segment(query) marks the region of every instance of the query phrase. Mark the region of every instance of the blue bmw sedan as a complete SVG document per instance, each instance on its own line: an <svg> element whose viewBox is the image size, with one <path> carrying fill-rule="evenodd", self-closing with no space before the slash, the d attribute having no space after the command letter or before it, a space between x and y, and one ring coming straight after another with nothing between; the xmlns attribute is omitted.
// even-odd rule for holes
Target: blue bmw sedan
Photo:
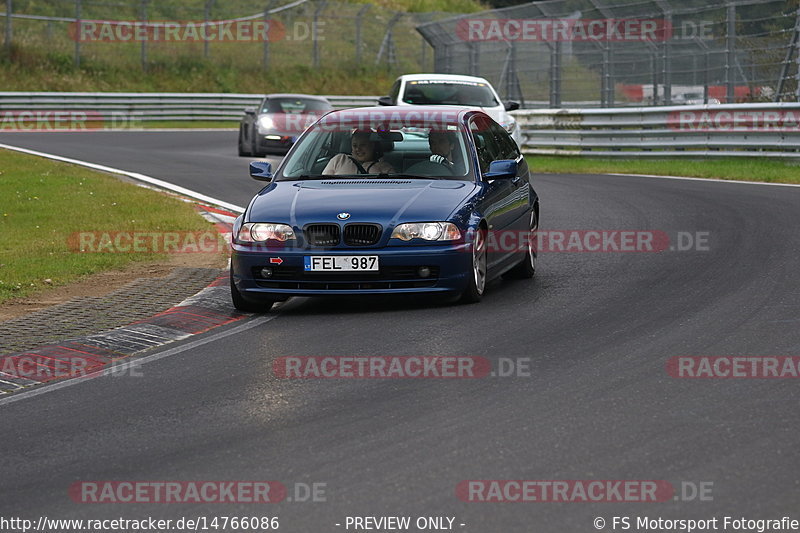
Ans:
<svg viewBox="0 0 800 533"><path fill-rule="evenodd" d="M349 109L327 113L303 134L274 172L269 162L250 163L251 177L268 182L233 225L230 282L233 305L243 311L260 312L292 296L349 295L400 293L445 293L469 303L480 301L488 282L497 277L533 278L536 264L535 233L538 227L539 201L531 183L528 165L508 133L482 111L464 108L415 106Z"/></svg>

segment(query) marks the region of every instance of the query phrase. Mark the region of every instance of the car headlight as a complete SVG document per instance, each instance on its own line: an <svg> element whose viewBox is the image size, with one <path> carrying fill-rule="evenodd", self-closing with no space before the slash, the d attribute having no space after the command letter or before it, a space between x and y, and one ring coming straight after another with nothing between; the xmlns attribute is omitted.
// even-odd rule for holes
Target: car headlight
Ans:
<svg viewBox="0 0 800 533"><path fill-rule="evenodd" d="M460 239L461 233L455 224L447 222L424 222L420 223L407 223L399 224L393 231L391 238L395 238L406 241L418 238L430 241L447 241Z"/></svg>
<svg viewBox="0 0 800 533"><path fill-rule="evenodd" d="M272 130L274 127L274 122L272 118L268 116L263 116L258 118L258 126L259 130Z"/></svg>
<svg viewBox="0 0 800 533"><path fill-rule="evenodd" d="M293 230L291 226L285 224L265 223L247 223L242 225L235 239L240 242L259 242L274 241L285 242L295 238Z"/></svg>

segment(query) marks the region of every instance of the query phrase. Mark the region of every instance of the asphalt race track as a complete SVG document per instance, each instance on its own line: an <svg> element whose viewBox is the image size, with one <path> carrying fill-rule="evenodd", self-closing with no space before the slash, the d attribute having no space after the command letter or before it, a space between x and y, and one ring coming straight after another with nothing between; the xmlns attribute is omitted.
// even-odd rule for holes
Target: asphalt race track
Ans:
<svg viewBox="0 0 800 533"><path fill-rule="evenodd" d="M671 236L701 234L708 244L688 251L563 253L541 253L536 281L493 282L481 304L448 307L425 299L371 298L292 299L272 312L273 320L247 319L231 327L249 329L218 339L224 328L196 338L206 343L142 365L141 376L102 377L0 406L4 429L0 434L0 510L4 516L61 518L279 516L281 532L345 531L346 516L455 516L453 529L482 533L595 531L594 518L603 517L610 532L614 516L684 519L800 517L798 379L676 379L666 372L667 361L674 356L800 356L800 240L800 188L613 176L537 176L544 230L660 230ZM1 134L1 142L141 172L243 206L261 185L247 177L247 158L236 157L236 132L158 133L154 132ZM529 359L530 375L457 380L276 379L273 360L286 356L454 355ZM77 504L67 494L72 482L95 480L278 480L296 501L295 484L325 483L324 502L290 501L273 504ZM513 503L463 502L455 494L461 480L666 480L678 489L675 500L655 503L537 502ZM691 490L703 483L712 488L702 499Z"/></svg>

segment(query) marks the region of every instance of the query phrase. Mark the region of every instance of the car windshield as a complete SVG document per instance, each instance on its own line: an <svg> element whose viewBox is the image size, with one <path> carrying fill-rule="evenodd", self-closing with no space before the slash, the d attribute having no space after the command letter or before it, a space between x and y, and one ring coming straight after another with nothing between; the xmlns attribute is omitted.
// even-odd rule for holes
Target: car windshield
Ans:
<svg viewBox="0 0 800 533"><path fill-rule="evenodd" d="M422 81L407 81L402 99L404 103L419 105L455 105L489 107L500 105L488 84L482 82L426 80Z"/></svg>
<svg viewBox="0 0 800 533"><path fill-rule="evenodd" d="M463 132L453 117L444 123L440 119L445 113L426 114L415 112L397 115L398 120L384 120L386 113L360 114L357 110L328 114L304 135L282 165L277 181L308 179L325 179L370 177L375 178L441 179L472 180Z"/></svg>
<svg viewBox="0 0 800 533"><path fill-rule="evenodd" d="M333 109L329 104L321 100L302 98L280 97L266 99L262 105L261 113L288 114L319 114Z"/></svg>

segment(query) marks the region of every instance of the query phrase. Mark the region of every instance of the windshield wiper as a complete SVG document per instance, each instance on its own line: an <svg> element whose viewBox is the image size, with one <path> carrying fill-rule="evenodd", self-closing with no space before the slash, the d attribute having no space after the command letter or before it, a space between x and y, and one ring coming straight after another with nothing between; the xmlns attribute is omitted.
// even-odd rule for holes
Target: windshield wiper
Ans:
<svg viewBox="0 0 800 533"><path fill-rule="evenodd" d="M417 175L405 173L390 174L383 173L378 175L379 178L388 179L423 179L436 180L447 179L442 177L436 176L431 176Z"/></svg>
<svg viewBox="0 0 800 533"><path fill-rule="evenodd" d="M304 174L295 177L291 177L291 179L301 180L308 179L309 179L332 178L337 176L326 174Z"/></svg>

